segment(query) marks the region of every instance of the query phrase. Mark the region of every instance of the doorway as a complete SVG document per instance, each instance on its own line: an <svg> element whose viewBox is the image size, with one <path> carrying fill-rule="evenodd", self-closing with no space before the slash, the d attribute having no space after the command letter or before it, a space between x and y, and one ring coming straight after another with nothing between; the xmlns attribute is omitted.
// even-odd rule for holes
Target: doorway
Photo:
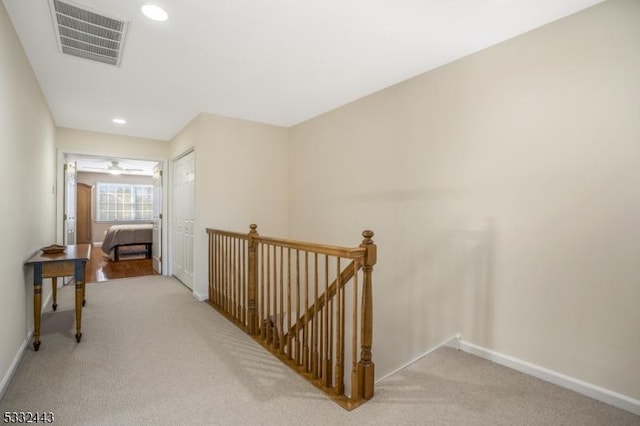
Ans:
<svg viewBox="0 0 640 426"><path fill-rule="evenodd" d="M98 281L135 276L166 273L166 267L163 263L162 255L166 242L166 236L162 235L162 212L166 207L162 171L166 166L166 160L134 159L122 157L109 157L59 152L59 164L64 171L58 181L63 189L58 196L61 233L64 244L89 243L93 245L91 262L98 270L87 281ZM110 255L102 252L101 247L107 231L113 225L153 224L154 232L152 243L153 259L145 259L144 253L140 253L137 246L122 246L120 252L122 260L116 263L113 250ZM102 187L102 199L98 193L98 187ZM115 206L111 201L116 200Z"/></svg>

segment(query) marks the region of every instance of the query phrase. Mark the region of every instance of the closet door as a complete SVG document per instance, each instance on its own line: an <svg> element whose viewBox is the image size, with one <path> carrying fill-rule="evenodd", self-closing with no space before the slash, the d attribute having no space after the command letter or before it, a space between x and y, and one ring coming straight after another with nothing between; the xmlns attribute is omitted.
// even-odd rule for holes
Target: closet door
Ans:
<svg viewBox="0 0 640 426"><path fill-rule="evenodd" d="M172 274L192 290L193 287L193 261L195 201L195 155L193 151L175 160L173 164L172 182L173 198L172 229Z"/></svg>

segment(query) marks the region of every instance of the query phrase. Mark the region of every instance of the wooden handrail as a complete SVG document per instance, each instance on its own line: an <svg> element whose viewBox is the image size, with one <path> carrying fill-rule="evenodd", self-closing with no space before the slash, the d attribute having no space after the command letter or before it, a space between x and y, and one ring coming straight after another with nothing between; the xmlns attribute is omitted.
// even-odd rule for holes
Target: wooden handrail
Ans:
<svg viewBox="0 0 640 426"><path fill-rule="evenodd" d="M234 232L221 230L209 228L206 228L206 232L210 235L219 235L231 237L241 239L248 240L250 235Z"/></svg>
<svg viewBox="0 0 640 426"><path fill-rule="evenodd" d="M209 303L284 362L325 392L346 409L352 409L374 396L374 364L372 360L373 321L372 294L372 271L377 259L377 249L372 239L373 231L364 231L362 244L351 248L260 236L257 231L257 226L252 224L247 234L207 228L209 240ZM345 394L345 377L349 367L351 371L350 394ZM347 342L351 344L350 363L345 356ZM351 293L351 298L347 298L347 287Z"/></svg>
<svg viewBox="0 0 640 426"><path fill-rule="evenodd" d="M367 250L361 247L353 248L349 248L296 241L292 240L276 238L257 236L256 241L263 243L314 253L323 254L350 259L364 258Z"/></svg>

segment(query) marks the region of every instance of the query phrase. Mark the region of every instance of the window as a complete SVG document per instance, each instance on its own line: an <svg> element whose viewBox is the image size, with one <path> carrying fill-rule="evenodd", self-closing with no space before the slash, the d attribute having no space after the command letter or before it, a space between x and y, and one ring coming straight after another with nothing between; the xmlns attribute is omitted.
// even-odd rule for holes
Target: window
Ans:
<svg viewBox="0 0 640 426"><path fill-rule="evenodd" d="M96 221L136 221L143 220L147 221L152 219L153 201L152 197L153 189L152 185L121 184L119 183L97 183L96 196Z"/></svg>

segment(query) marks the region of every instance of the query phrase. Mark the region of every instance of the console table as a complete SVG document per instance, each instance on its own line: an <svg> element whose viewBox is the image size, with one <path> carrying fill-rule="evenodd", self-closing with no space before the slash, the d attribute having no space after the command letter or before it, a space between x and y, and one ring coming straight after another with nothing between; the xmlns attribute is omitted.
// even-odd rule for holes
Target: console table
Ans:
<svg viewBox="0 0 640 426"><path fill-rule="evenodd" d="M40 343L40 328L42 304L42 286L43 278L52 278L53 307L54 312L57 308L57 277L74 276L76 288L75 296L76 332L75 337L78 344L82 338L81 328L82 308L85 303L85 273L86 263L90 258L91 244L67 245L64 253L48 254L38 253L24 263L27 265L32 264L34 268L34 297L33 301L34 317L34 337L33 346L35 351L39 351Z"/></svg>

